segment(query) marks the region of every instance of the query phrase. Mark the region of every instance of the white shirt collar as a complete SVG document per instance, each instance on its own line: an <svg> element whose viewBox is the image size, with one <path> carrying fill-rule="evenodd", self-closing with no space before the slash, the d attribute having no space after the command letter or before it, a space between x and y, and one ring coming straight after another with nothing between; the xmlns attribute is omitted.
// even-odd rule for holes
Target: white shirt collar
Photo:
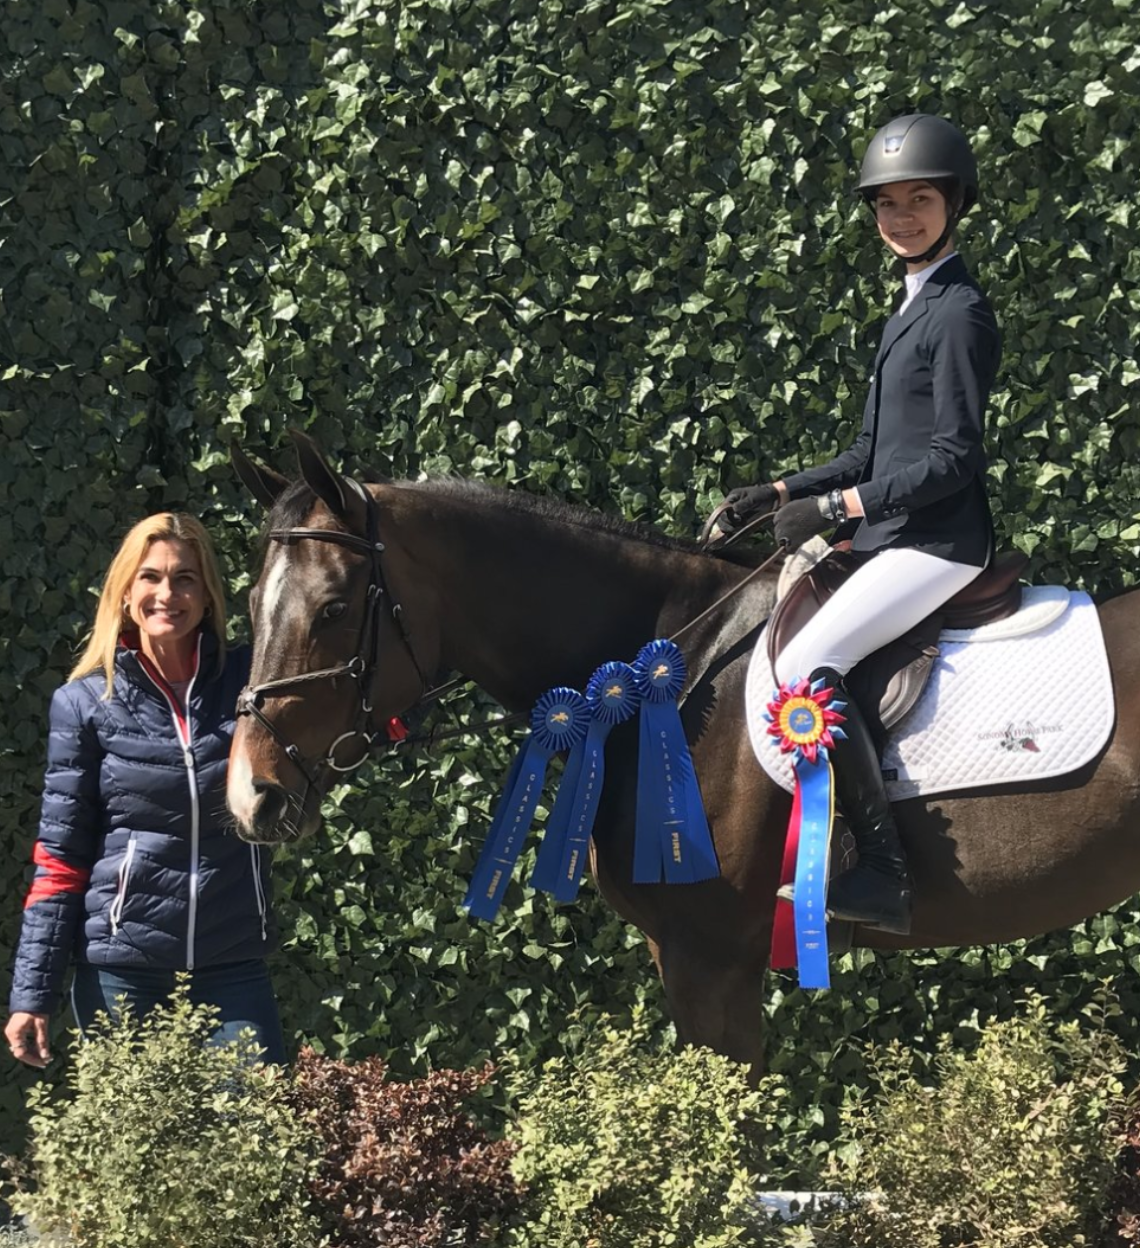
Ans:
<svg viewBox="0 0 1140 1248"><path fill-rule="evenodd" d="M935 263L915 274L907 273L905 277L906 296L897 313L902 314L909 306L927 281L939 268L957 255L957 251L953 251Z"/></svg>

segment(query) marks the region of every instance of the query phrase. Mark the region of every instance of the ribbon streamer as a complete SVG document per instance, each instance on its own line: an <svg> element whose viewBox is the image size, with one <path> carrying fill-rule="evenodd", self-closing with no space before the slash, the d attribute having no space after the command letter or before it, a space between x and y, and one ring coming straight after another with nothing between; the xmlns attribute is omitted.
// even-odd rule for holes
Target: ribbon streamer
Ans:
<svg viewBox="0 0 1140 1248"><path fill-rule="evenodd" d="M637 679L633 669L625 663L607 662L597 669L588 682L585 694L591 717L582 747L571 752L530 882L533 887L549 892L559 901L572 902L577 896L604 780L604 750L606 739L614 726L629 719L636 713L638 704Z"/></svg>
<svg viewBox="0 0 1140 1248"><path fill-rule="evenodd" d="M689 883L716 877L719 871L708 822L676 701L683 687L687 670L679 646L666 639L658 639L643 646L633 665L642 701L633 874L634 883Z"/></svg>
<svg viewBox="0 0 1140 1248"><path fill-rule="evenodd" d="M794 862L794 959L801 988L830 988L826 916L831 834L834 814L834 791L829 751L845 734L839 726L846 703L833 699L834 690L820 680L812 684L802 678L777 688L765 714L770 724L767 732L783 753L792 753L795 784L792 813L785 846L784 871ZM772 944L774 965L789 965L786 910L778 906Z"/></svg>
<svg viewBox="0 0 1140 1248"><path fill-rule="evenodd" d="M584 696L579 691L557 686L540 696L531 712L531 735L512 765L503 795L497 808L463 904L475 918L493 919L498 910L542 792L547 763L554 754L563 749L580 752L588 731L590 710Z"/></svg>

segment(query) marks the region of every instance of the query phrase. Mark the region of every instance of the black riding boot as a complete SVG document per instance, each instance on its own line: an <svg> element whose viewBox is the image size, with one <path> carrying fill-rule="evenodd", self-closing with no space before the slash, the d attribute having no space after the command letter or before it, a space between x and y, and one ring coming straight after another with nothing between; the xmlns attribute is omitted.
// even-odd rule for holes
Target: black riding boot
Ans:
<svg viewBox="0 0 1140 1248"><path fill-rule="evenodd" d="M836 687L846 705L842 727L847 739L837 740L831 755L837 802L845 817L859 852L856 865L832 881L828 891L828 912L834 918L852 921L902 935L910 931L912 898L907 864L883 782L879 755L865 720L836 670L821 667L811 674L812 683L822 678L828 686Z"/></svg>

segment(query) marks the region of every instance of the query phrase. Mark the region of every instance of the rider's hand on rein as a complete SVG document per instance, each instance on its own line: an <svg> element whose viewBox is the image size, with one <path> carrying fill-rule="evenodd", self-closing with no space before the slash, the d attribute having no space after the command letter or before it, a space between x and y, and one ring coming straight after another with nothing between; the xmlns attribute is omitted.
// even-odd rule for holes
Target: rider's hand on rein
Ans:
<svg viewBox="0 0 1140 1248"><path fill-rule="evenodd" d="M774 484L765 483L756 485L734 489L725 497L725 508L721 513L717 521L718 529L727 536L737 531L745 522L762 512L773 512L779 505L779 494Z"/></svg>
<svg viewBox="0 0 1140 1248"><path fill-rule="evenodd" d="M834 516L831 501L828 496L800 499L787 503L777 512L774 523L774 535L779 543L793 549L797 549L812 538L834 527L840 517Z"/></svg>

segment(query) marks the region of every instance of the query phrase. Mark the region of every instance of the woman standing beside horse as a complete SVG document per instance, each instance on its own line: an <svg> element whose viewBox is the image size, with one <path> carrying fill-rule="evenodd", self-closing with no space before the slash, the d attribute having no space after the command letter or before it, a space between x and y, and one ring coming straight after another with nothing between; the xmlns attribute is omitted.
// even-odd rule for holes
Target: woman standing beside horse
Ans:
<svg viewBox="0 0 1140 1248"><path fill-rule="evenodd" d="M42 817L34 852L36 872L26 900L5 1036L16 1059L40 1068L49 1062L48 1027L71 963L76 963L71 1002L79 1027L87 1031L99 1010L113 1013L118 995L141 1017L170 995L177 971L191 972L190 998L219 1008L219 1041L251 1028L269 1061L285 1061L281 1027L265 961L274 941L269 904L269 854L233 836L225 806L227 766L238 694L249 676L249 647L227 648L224 591L213 549L202 523L188 515L161 512L138 523L127 534L107 573L90 642L67 682L53 695Z"/></svg>
<svg viewBox="0 0 1140 1248"><path fill-rule="evenodd" d="M730 532L755 513L776 508L775 535L792 548L837 525L834 541L851 539L853 550L868 557L793 639L777 660L776 677L783 683L803 676L842 688L847 705L844 739L831 751L837 796L859 851L857 865L830 884L827 907L833 916L904 934L910 929L911 892L907 868L872 737L842 680L859 661L913 627L974 579L993 556L993 527L985 489L984 414L1001 356L999 332L991 307L954 248L955 225L978 199L976 163L967 139L946 120L921 114L897 118L875 134L862 163L859 190L874 212L879 236L906 268L906 297L887 323L875 362L861 431L852 446L830 462L773 482L731 491L720 528Z"/></svg>

